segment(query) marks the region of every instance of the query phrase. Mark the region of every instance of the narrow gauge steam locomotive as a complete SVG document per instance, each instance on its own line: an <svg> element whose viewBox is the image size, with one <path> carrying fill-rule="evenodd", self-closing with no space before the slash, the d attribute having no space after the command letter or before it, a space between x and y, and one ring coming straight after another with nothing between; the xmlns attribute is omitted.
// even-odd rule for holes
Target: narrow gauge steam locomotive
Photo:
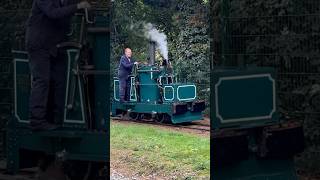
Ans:
<svg viewBox="0 0 320 180"><path fill-rule="evenodd" d="M160 66L155 65L155 42L150 42L149 53L149 60L148 65L135 65L133 71L132 75L129 76L130 80L130 92L127 92L129 97L129 101L125 103L119 103L119 82L118 78L114 77L114 95L112 105L112 115L115 116L121 114L127 114L130 118L134 120L146 118L147 119L153 118L156 122L163 123L171 123L175 124L194 121L203 119L202 112L205 108L205 101L197 99L197 86L193 83L183 83L177 82L177 78L175 78L169 65L169 63L164 63Z"/></svg>

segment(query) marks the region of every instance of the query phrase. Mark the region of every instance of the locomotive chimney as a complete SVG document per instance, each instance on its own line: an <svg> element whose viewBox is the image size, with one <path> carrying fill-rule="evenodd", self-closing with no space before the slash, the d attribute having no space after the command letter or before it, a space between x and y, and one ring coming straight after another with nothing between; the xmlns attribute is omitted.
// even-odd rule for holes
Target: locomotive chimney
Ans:
<svg viewBox="0 0 320 180"><path fill-rule="evenodd" d="M156 42L152 41L150 41L149 44L149 59L148 57L149 61L148 64L150 65L154 65L155 61L155 56L156 46Z"/></svg>

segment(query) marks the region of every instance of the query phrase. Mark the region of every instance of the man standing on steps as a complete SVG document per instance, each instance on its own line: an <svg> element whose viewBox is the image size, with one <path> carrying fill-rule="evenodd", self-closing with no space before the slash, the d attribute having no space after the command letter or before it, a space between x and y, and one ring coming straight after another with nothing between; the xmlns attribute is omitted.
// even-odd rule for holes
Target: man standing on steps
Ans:
<svg viewBox="0 0 320 180"><path fill-rule="evenodd" d="M119 68L118 71L119 85L119 89L120 103L123 103L127 101L128 99L129 87L129 78L128 78L132 71L132 68L134 64L138 64L138 62L135 62L132 58L132 52L130 48L126 48L124 51L124 55L120 58Z"/></svg>
<svg viewBox="0 0 320 180"><path fill-rule="evenodd" d="M57 45L58 44L67 40L67 35L69 31L71 17L77 10L82 9L90 8L90 4L85 1L78 3L71 3L70 0L34 0L30 16L27 23L26 42L26 46L29 57L29 64L32 77L32 85L29 106L29 115L31 128L35 131L42 130L53 130L59 127L53 123L62 122L64 107L66 72L66 61L63 57L64 53L58 50Z"/></svg>

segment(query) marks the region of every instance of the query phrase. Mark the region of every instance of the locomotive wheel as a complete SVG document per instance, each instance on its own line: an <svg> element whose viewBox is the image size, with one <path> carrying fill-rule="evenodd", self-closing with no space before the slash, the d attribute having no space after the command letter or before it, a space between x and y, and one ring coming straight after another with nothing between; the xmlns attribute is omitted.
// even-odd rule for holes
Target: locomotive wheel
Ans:
<svg viewBox="0 0 320 180"><path fill-rule="evenodd" d="M165 113L164 115L163 113L163 118L165 123L172 123L171 118L171 116Z"/></svg>
<svg viewBox="0 0 320 180"><path fill-rule="evenodd" d="M158 113L155 118L154 120L158 123L164 123L165 121L165 117L164 119L165 115L161 113Z"/></svg>
<svg viewBox="0 0 320 180"><path fill-rule="evenodd" d="M120 119L125 119L127 115L128 114L124 111L122 111L119 115Z"/></svg>
<svg viewBox="0 0 320 180"><path fill-rule="evenodd" d="M40 180L45 180L49 179L54 180L67 180L66 176L63 169L63 163L59 161L55 161L52 157L47 156L41 158L38 163L38 170L37 170L35 179Z"/></svg>
<svg viewBox="0 0 320 180"><path fill-rule="evenodd" d="M157 114L155 118L155 121L159 123L171 123L171 116L165 113L159 113L161 114Z"/></svg>
<svg viewBox="0 0 320 180"><path fill-rule="evenodd" d="M140 118L140 114L135 112L130 112L129 115L130 119L135 120L139 120Z"/></svg>

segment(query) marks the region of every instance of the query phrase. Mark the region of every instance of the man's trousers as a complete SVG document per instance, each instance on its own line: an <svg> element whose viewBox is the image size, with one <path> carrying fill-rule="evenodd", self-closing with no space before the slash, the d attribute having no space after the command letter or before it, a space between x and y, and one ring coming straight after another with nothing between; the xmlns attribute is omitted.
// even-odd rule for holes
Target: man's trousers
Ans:
<svg viewBox="0 0 320 180"><path fill-rule="evenodd" d="M131 78L119 78L119 93L120 101L129 101L130 99L130 94L129 96L130 90L130 81L129 79Z"/></svg>
<svg viewBox="0 0 320 180"><path fill-rule="evenodd" d="M29 105L29 113L30 122L31 126L40 126L45 123L51 122L52 123L61 123L63 120L65 100L67 60L64 53L59 52L57 56L53 57L47 50L28 50L29 58L29 63L32 79L31 91Z"/></svg>

